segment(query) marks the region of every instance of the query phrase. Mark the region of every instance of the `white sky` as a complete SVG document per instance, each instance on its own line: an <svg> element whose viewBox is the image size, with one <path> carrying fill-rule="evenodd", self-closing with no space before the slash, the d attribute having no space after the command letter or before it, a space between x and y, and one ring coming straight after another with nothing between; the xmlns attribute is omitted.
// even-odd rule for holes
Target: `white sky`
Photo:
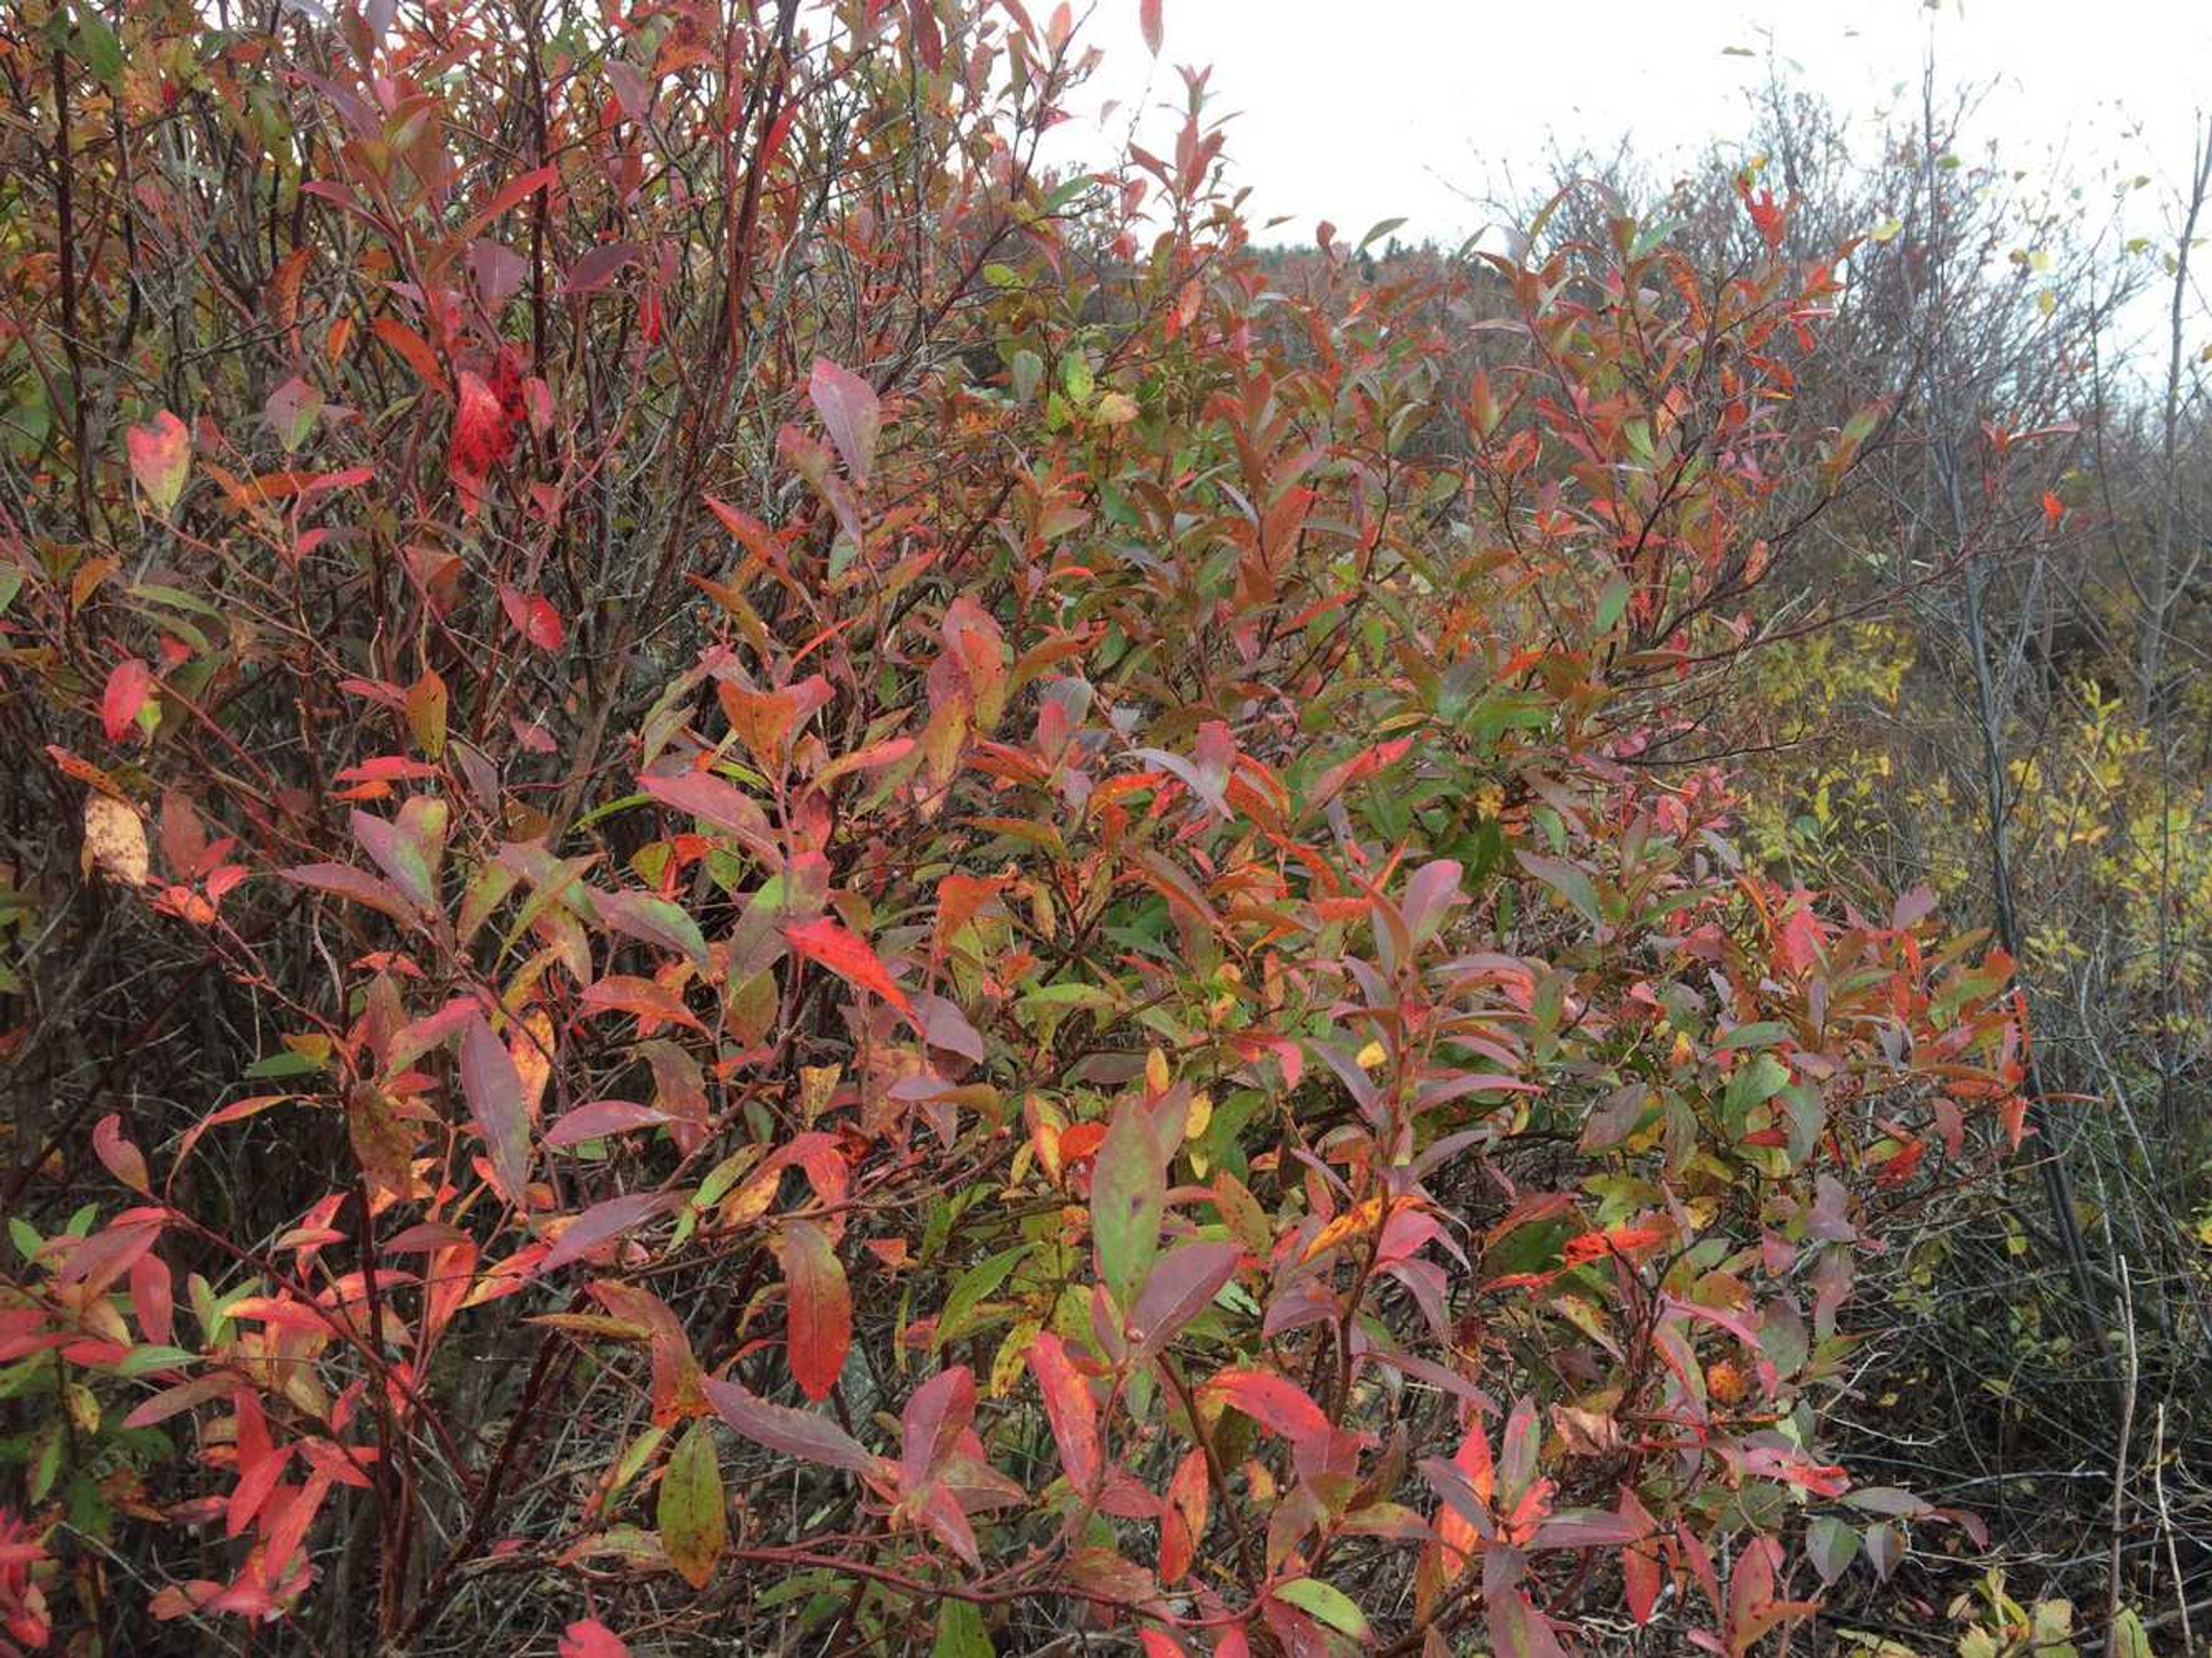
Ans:
<svg viewBox="0 0 2212 1658"><path fill-rule="evenodd" d="M1548 133L1570 149L1633 136L1637 153L1655 168L1746 129L1745 91L1764 83L1769 46L1848 114L1872 115L1917 83L1931 30L1942 81L1999 83L1967 137L1996 139L2013 164L2089 184L2114 168L2151 174L2163 188L2142 193L2130 230L2151 234L2187 167L2195 112L2212 109L2212 3L2187 0L1164 0L1164 48L1156 64L1139 38L1138 0L1095 0L1079 36L1105 50L1103 67L1079 97L1061 141L1073 154L1099 155L1098 106L1110 98L1124 103L1107 131L1121 137L1130 108L1182 100L1176 64L1212 64L1216 112L1237 112L1225 141L1232 176L1255 190L1247 209L1259 240L1307 242L1322 217L1354 240L1379 219L1406 216L1405 238L1455 243L1492 216L1472 201L1498 189L1509 170L1532 183ZM1152 113L1142 131L1168 143L1180 118ZM1289 221L1270 234L1260 228L1275 214ZM1029 0L1040 23L1048 5Z"/></svg>

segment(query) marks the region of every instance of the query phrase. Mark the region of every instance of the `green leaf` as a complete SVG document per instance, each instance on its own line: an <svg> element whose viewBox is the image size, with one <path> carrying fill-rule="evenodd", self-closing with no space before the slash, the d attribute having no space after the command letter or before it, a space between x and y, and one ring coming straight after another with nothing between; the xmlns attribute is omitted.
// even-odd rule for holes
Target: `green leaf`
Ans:
<svg viewBox="0 0 2212 1658"><path fill-rule="evenodd" d="M76 38L73 53L98 79L112 88L118 87L125 61L123 50L116 35L101 17L89 5L76 6Z"/></svg>
<svg viewBox="0 0 2212 1658"><path fill-rule="evenodd" d="M1407 222L1405 216L1396 216L1379 221L1367 230L1358 245L1358 251L1363 251L1377 241L1392 234Z"/></svg>
<svg viewBox="0 0 2212 1658"><path fill-rule="evenodd" d="M1276 1598L1304 1612L1334 1629L1357 1640L1364 1640L1368 1633L1368 1623L1356 1605L1333 1585L1318 1579L1302 1577L1284 1583L1273 1591Z"/></svg>
<svg viewBox="0 0 2212 1658"><path fill-rule="evenodd" d="M1525 870L1554 891L1564 901L1593 925L1601 925L1602 916L1598 893L1588 873L1567 859L1522 851L1516 855Z"/></svg>
<svg viewBox="0 0 2212 1658"><path fill-rule="evenodd" d="M711 1425L703 1420L694 1421L672 1455L659 1484L655 1520L664 1549L676 1569L695 1589L706 1587L727 1542L726 1509Z"/></svg>
<svg viewBox="0 0 2212 1658"><path fill-rule="evenodd" d="M2153 1649L2142 1620L2133 1609L2123 1607L2114 1619L2107 1649L2110 1658L2154 1658Z"/></svg>
<svg viewBox="0 0 2212 1658"><path fill-rule="evenodd" d="M1749 1111L1773 1096L1790 1083L1788 1069L1771 1054L1762 1052L1736 1069L1730 1078L1724 1096L1723 1110L1732 1127L1739 1128Z"/></svg>
<svg viewBox="0 0 2212 1658"><path fill-rule="evenodd" d="M1061 386L1071 403L1079 407L1088 402L1095 388L1095 376L1086 357L1079 351L1062 358L1060 374Z"/></svg>
<svg viewBox="0 0 2212 1658"><path fill-rule="evenodd" d="M1625 578L1616 574L1608 582L1601 599L1595 619L1596 630L1601 635L1609 633L1620 619L1632 595L1631 587Z"/></svg>
<svg viewBox="0 0 2212 1658"><path fill-rule="evenodd" d="M1808 1553L1824 1585L1832 1586L1840 1578L1856 1556L1860 1541L1855 1527L1832 1516L1824 1515L1814 1519L1808 1531Z"/></svg>
<svg viewBox="0 0 2212 1658"><path fill-rule="evenodd" d="M940 1602L931 1658L993 1658L994 1649L984 1625L980 1608L973 1602L949 1595Z"/></svg>
<svg viewBox="0 0 2212 1658"><path fill-rule="evenodd" d="M156 1370L179 1368L200 1362L202 1355L171 1345L149 1345L134 1348L116 1365L115 1375L125 1377L135 1377Z"/></svg>
<svg viewBox="0 0 2212 1658"><path fill-rule="evenodd" d="M1092 1178L1091 1199L1093 1235L1102 1278L1122 1309L1132 1307L1157 1255L1165 1201L1164 1171L1142 1102L1133 1098L1123 1101L1101 1144Z"/></svg>
<svg viewBox="0 0 2212 1658"><path fill-rule="evenodd" d="M1017 1264L1030 1253L1031 1246L1024 1243L992 1255L970 1268L954 1283L937 1321L933 1348L970 1333L975 1324L975 1309L1002 1284Z"/></svg>
<svg viewBox="0 0 2212 1658"><path fill-rule="evenodd" d="M1771 1047L1789 1035L1790 1028L1785 1022L1766 1021L1739 1025L1731 1029L1713 1046L1716 1052L1763 1048Z"/></svg>
<svg viewBox="0 0 2212 1658"><path fill-rule="evenodd" d="M319 1072L323 1067L320 1062L306 1054L285 1049L264 1057L246 1068L242 1074L246 1079L257 1080L287 1078Z"/></svg>

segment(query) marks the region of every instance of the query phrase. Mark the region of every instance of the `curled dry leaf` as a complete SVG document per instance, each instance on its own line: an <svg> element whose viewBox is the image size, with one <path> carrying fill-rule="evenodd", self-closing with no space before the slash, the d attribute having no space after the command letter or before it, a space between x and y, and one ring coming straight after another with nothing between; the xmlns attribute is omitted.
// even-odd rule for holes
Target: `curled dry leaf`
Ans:
<svg viewBox="0 0 2212 1658"><path fill-rule="evenodd" d="M132 886L143 885L149 877L149 843L142 818L129 804L97 792L88 796L84 810L82 859L88 872L95 867L110 879Z"/></svg>

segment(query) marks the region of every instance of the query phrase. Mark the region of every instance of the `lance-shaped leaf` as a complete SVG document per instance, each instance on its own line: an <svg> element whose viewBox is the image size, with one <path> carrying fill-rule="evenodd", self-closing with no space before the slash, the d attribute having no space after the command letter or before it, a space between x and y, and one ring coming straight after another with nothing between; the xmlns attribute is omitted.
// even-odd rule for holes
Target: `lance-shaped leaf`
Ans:
<svg viewBox="0 0 2212 1658"><path fill-rule="evenodd" d="M1273 1592L1276 1598L1302 1610L1324 1624L1356 1640L1364 1642L1369 1633L1368 1623L1356 1604L1330 1583L1315 1578L1301 1576L1279 1585Z"/></svg>
<svg viewBox="0 0 2212 1658"><path fill-rule="evenodd" d="M1111 1121L1098 1151L1091 1181L1091 1201L1093 1237L1101 1278L1121 1307L1131 1307L1146 1283L1158 1252L1166 1193L1164 1161L1142 1102L1133 1097L1124 1100Z"/></svg>
<svg viewBox="0 0 2212 1658"><path fill-rule="evenodd" d="M550 1147L574 1145L617 1133L665 1124L672 1120L668 1113L656 1108L615 1098L589 1102L564 1114L553 1123L542 1138Z"/></svg>
<svg viewBox="0 0 2212 1658"><path fill-rule="evenodd" d="M1074 1369L1059 1337L1047 1331L1034 1338L1026 1357L1039 1382L1048 1419L1067 1479L1079 1490L1087 1490L1095 1479L1101 1461L1096 1404L1086 1383Z"/></svg>
<svg viewBox="0 0 2212 1658"><path fill-rule="evenodd" d="M671 775L647 774L640 779L641 786L667 808L690 815L731 834L744 847L773 867L781 867L782 858L773 831L761 806L731 784L702 771L687 771Z"/></svg>
<svg viewBox="0 0 2212 1658"><path fill-rule="evenodd" d="M579 997L580 1007L589 1012L616 1011L629 1013L642 1020L656 1020L685 1026L704 1032L704 1028L675 992L655 981L625 975L609 975L586 987Z"/></svg>
<svg viewBox="0 0 2212 1658"><path fill-rule="evenodd" d="M724 1422L745 1438L783 1455L858 1474L874 1473L882 1460L871 1454L827 1417L764 1401L740 1385L710 1377L703 1383L706 1397Z"/></svg>
<svg viewBox="0 0 2212 1658"><path fill-rule="evenodd" d="M495 1187L505 1201L520 1207L526 1187L530 1157L529 1117L522 1080L511 1055L480 1014L465 1029L460 1048L460 1071L464 1094L472 1116L484 1140Z"/></svg>
<svg viewBox="0 0 2212 1658"><path fill-rule="evenodd" d="M819 1401L830 1393L844 1364L851 1338L851 1303L847 1275L824 1232L811 1222L798 1219L785 1225L780 1253L786 1280L788 1358L793 1376L808 1399Z"/></svg>
<svg viewBox="0 0 2212 1658"><path fill-rule="evenodd" d="M1206 1392L1222 1397L1267 1430L1299 1444L1327 1437L1331 1430L1328 1418L1304 1389L1284 1377L1267 1372L1246 1369L1229 1369L1219 1373L1206 1384Z"/></svg>
<svg viewBox="0 0 2212 1658"><path fill-rule="evenodd" d="M1589 1509L1570 1509L1554 1514L1540 1524L1532 1543L1534 1548L1575 1548L1622 1546L1638 1541L1649 1534L1652 1527L1647 1517Z"/></svg>
<svg viewBox="0 0 2212 1658"><path fill-rule="evenodd" d="M709 964L706 943L695 920L684 909L671 901L633 891L619 890L612 892L595 891L590 896L596 911L605 926L644 942L684 955L702 971Z"/></svg>
<svg viewBox="0 0 2212 1658"><path fill-rule="evenodd" d="M1451 906L1461 901L1462 865L1455 860L1437 859L1423 865L1408 882L1403 908L1403 918L1407 930L1416 942L1423 942L1436 932Z"/></svg>
<svg viewBox="0 0 2212 1658"><path fill-rule="evenodd" d="M824 358L817 357L810 377L808 392L846 465L856 481L865 484L872 475L880 432L881 413L877 394L866 380Z"/></svg>
<svg viewBox="0 0 2212 1658"><path fill-rule="evenodd" d="M694 1420L678 1442L661 1478L655 1517L662 1544L672 1565L695 1589L706 1587L727 1543L726 1504L710 1424Z"/></svg>
<svg viewBox="0 0 2212 1658"><path fill-rule="evenodd" d="M554 1271L644 1223L681 1206L682 1193L654 1192L621 1196L594 1205L575 1218L561 1234L541 1264L540 1271Z"/></svg>
<svg viewBox="0 0 2212 1658"><path fill-rule="evenodd" d="M419 919L404 895L390 884L368 872L349 865L327 863L290 867L278 872L283 879L363 904L403 923Z"/></svg>
<svg viewBox="0 0 2212 1658"><path fill-rule="evenodd" d="M786 939L798 953L822 965L848 982L873 993L912 1017L913 1004L890 977L868 943L827 916L782 928Z"/></svg>

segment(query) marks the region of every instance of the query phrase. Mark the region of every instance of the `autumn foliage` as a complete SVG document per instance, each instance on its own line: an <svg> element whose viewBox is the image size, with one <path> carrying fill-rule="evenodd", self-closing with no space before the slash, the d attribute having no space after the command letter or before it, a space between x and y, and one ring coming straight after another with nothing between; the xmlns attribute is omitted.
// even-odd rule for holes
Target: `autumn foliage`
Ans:
<svg viewBox="0 0 2212 1658"><path fill-rule="evenodd" d="M1288 274L1250 249L1197 76L1168 141L1101 173L1052 173L1036 154L1085 68L1066 13L962 3L356 6L233 29L168 0L127 8L119 40L89 8L18 15L6 63L68 175L41 243L8 252L12 472L36 483L0 527L9 786L69 844L15 887L106 975L101 1003L57 1027L49 990L3 987L15 1082L59 1078L9 1145L9 1287L1 1293L0 1648L208 1651L258 1625L280 1650L1034 1650L1074 1630L1146 1654L1587 1650L1633 1626L1732 1658L1812 1613L1845 1572L1886 1574L1942 1515L1835 1465L1823 1424L1851 1353L1853 1276L1899 1212L1997 1157L2022 1130L2008 965L1933 928L1924 894L1876 914L1770 881L1730 841L1740 807L1721 768L1638 764L1682 677L1735 651L1771 554L1847 474L1864 433L1791 419L1833 283L1782 254L1788 204L1746 188L1758 258L1706 270L1626 218L1570 263L1429 262L1372 284L1332 230Z"/></svg>

